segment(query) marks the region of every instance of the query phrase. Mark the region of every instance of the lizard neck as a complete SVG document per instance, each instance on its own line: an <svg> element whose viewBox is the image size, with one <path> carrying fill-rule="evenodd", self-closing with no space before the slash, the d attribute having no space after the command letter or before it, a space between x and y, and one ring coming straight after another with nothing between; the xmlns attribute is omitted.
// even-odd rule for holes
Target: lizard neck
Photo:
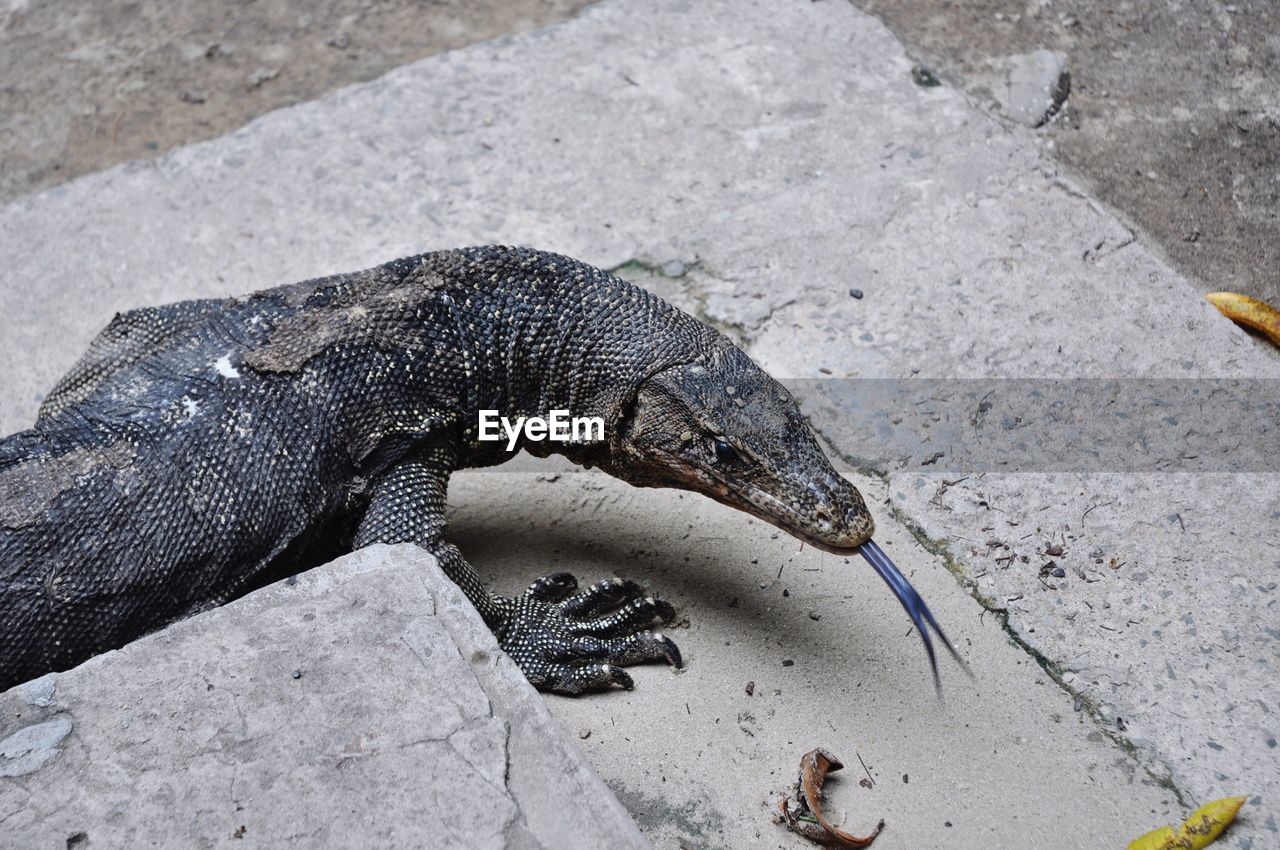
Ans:
<svg viewBox="0 0 1280 850"><path fill-rule="evenodd" d="M589 445L544 441L522 441L521 447L540 457L556 452L585 465L607 466L609 443L641 382L662 368L696 359L716 344L718 335L696 320L636 286L603 271L562 256L524 249L486 247L449 252L448 263L464 265L466 285L453 294L470 328L469 357L475 378L463 433L476 451L494 444L475 443L479 410L498 410L504 417L546 417L554 410L565 410L570 417L601 417L605 426L604 444Z"/></svg>

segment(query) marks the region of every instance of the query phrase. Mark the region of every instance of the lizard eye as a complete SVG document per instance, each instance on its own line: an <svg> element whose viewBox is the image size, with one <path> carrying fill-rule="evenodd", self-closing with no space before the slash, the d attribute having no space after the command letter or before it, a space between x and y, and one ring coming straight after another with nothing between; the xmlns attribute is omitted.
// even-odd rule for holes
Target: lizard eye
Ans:
<svg viewBox="0 0 1280 850"><path fill-rule="evenodd" d="M713 445L716 456L721 462L727 463L731 462L737 458L737 454L733 448L722 438L714 438Z"/></svg>

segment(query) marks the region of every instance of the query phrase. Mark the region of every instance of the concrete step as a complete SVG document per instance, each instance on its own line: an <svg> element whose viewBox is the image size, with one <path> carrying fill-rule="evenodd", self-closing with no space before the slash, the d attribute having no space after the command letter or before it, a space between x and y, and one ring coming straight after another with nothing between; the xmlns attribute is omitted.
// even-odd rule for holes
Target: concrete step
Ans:
<svg viewBox="0 0 1280 850"><path fill-rule="evenodd" d="M423 550L404 545L371 547L171 626L64 673L51 674L0 694L0 844L9 847L234 847L639 848L651 847L457 589Z"/></svg>

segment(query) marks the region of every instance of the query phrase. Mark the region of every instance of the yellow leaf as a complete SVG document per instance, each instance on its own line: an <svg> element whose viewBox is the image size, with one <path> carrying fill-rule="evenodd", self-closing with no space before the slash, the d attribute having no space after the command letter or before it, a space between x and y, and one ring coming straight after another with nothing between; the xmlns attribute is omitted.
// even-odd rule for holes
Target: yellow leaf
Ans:
<svg viewBox="0 0 1280 850"><path fill-rule="evenodd" d="M1202 850L1214 841L1234 820L1238 811L1247 799L1247 796L1225 798L1207 803L1198 808L1183 822L1170 842L1161 850Z"/></svg>
<svg viewBox="0 0 1280 850"><path fill-rule="evenodd" d="M1233 321L1250 327L1262 333L1273 343L1280 346L1280 311L1262 301L1238 293L1226 292L1208 293L1205 298L1211 303L1224 315Z"/></svg>
<svg viewBox="0 0 1280 850"><path fill-rule="evenodd" d="M1164 850L1175 834L1173 828L1169 826L1164 826L1143 835L1128 844L1127 850Z"/></svg>

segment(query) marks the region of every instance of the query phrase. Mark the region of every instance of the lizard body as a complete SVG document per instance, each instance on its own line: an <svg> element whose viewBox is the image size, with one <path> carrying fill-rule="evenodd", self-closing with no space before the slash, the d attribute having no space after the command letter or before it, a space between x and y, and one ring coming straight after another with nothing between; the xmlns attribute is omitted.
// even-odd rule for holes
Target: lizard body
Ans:
<svg viewBox="0 0 1280 850"><path fill-rule="evenodd" d="M631 582L607 579L580 592L568 574L548 576L514 599L492 595L446 536L445 499L450 472L508 460L505 443L477 440L478 411L496 410L507 416L544 416L553 408L605 420L605 440L579 443L522 442L517 446L543 457L552 451L640 486L675 486L700 492L766 519L816 546L847 554L858 548L894 588L927 639L928 609L892 565L903 589L875 562L871 518L858 491L832 469L789 393L719 333L636 286L569 258L526 249L484 247L419 255L358 272L287 285L241 298L201 300L119 314L45 400L34 428L0 440L0 688L71 666L172 621L349 550L377 542L413 542L433 552L535 686L568 694L632 683L621 665L658 660L681 664L675 644L649 628L674 612Z"/></svg>

